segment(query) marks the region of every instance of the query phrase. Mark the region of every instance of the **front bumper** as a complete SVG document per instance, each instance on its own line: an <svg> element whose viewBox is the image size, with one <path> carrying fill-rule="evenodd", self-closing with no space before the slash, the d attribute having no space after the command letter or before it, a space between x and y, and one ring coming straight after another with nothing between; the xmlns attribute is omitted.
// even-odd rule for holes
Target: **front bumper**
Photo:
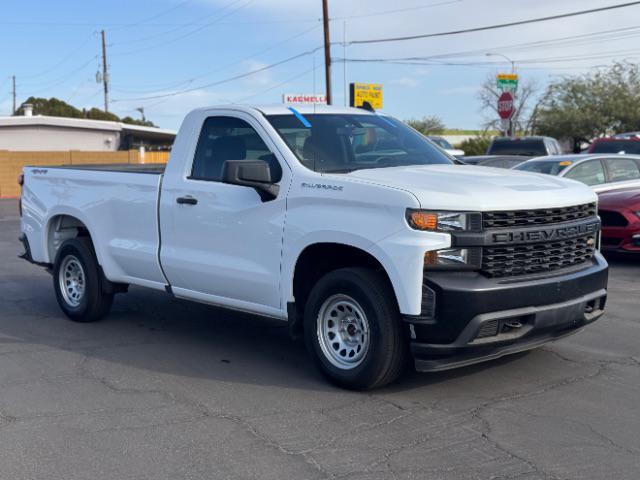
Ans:
<svg viewBox="0 0 640 480"><path fill-rule="evenodd" d="M551 276L522 279L491 279L474 272L425 272L424 287L431 294L424 297L436 302L433 316L404 317L411 327L411 348L418 371L434 371L450 369L485 361L536 347L574 333L600 317L604 312L608 274L608 264L598 252L589 264Z"/></svg>
<svg viewBox="0 0 640 480"><path fill-rule="evenodd" d="M604 227L602 231L602 249L606 252L633 253L640 253L640 222L636 222L635 224L624 227Z"/></svg>

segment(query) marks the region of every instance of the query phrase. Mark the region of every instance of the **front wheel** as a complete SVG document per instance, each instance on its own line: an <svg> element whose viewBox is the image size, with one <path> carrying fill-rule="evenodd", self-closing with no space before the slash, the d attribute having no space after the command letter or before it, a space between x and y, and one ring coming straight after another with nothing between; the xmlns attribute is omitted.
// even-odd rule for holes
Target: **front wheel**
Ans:
<svg viewBox="0 0 640 480"><path fill-rule="evenodd" d="M103 292L103 278L91 241L87 238L74 238L65 241L61 246L56 257L53 274L53 282L58 304L67 317L76 322L88 322L97 321L107 314L111 307L113 299L113 294Z"/></svg>
<svg viewBox="0 0 640 480"><path fill-rule="evenodd" d="M305 308L305 338L308 348L323 373L333 382L345 388L358 389L367 389L384 386L396 380L402 371L407 353L407 340L402 332L400 316L393 292L384 277L376 271L363 268L346 268L331 272L318 281L312 290Z"/></svg>

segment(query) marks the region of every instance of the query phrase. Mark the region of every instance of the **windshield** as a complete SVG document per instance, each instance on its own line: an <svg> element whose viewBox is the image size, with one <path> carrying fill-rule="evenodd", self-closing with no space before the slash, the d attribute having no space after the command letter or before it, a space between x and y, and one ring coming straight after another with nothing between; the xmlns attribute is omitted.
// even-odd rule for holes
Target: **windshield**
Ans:
<svg viewBox="0 0 640 480"><path fill-rule="evenodd" d="M317 172L346 173L356 170L365 169L415 165L454 164L454 159L430 142L423 136L399 121L392 118L366 114L359 115L341 114L310 114L299 117L295 115L271 115L266 117L304 166Z"/></svg>
<svg viewBox="0 0 640 480"><path fill-rule="evenodd" d="M610 141L604 141L596 142L591 149L589 153L616 153L623 152L629 154L640 154L640 141L636 140L612 140Z"/></svg>
<svg viewBox="0 0 640 480"><path fill-rule="evenodd" d="M513 168L516 170L526 171L553 175L557 175L561 173L564 169L571 165L571 162L565 161L543 161L527 161Z"/></svg>
<svg viewBox="0 0 640 480"><path fill-rule="evenodd" d="M491 146L488 154L493 155L510 155L533 156L547 155L543 140L522 140L514 139L512 140L508 140L494 141Z"/></svg>

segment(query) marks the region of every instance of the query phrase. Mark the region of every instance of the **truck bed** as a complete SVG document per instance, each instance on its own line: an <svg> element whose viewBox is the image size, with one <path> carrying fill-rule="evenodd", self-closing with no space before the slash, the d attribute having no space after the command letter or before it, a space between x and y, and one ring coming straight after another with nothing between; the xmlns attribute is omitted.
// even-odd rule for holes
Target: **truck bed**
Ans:
<svg viewBox="0 0 640 480"><path fill-rule="evenodd" d="M81 170L92 171L102 171L126 173L159 174L163 174L167 165L163 164L80 164L78 165L47 166L46 168Z"/></svg>

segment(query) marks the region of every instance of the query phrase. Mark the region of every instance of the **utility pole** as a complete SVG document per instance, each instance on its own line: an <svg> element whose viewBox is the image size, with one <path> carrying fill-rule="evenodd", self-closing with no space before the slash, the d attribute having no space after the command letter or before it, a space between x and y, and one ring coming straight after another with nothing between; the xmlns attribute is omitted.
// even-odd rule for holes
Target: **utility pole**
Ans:
<svg viewBox="0 0 640 480"><path fill-rule="evenodd" d="M104 111L107 112L109 111L109 104L108 100L109 88L109 78L107 62L106 51L105 31L101 29L102 47L102 56L103 66L102 77L104 89Z"/></svg>
<svg viewBox="0 0 640 480"><path fill-rule="evenodd" d="M14 74L12 77L12 94L13 100L12 115L15 115L16 111L16 78Z"/></svg>
<svg viewBox="0 0 640 480"><path fill-rule="evenodd" d="M323 16L324 38L325 69L326 92L327 104L332 105L331 73L331 62L330 39L329 23L328 4L328 0L323 0Z"/></svg>
<svg viewBox="0 0 640 480"><path fill-rule="evenodd" d="M346 19L343 23L343 80L344 102L345 108L348 104L348 95L347 90L348 92L347 77L347 66L346 43Z"/></svg>

